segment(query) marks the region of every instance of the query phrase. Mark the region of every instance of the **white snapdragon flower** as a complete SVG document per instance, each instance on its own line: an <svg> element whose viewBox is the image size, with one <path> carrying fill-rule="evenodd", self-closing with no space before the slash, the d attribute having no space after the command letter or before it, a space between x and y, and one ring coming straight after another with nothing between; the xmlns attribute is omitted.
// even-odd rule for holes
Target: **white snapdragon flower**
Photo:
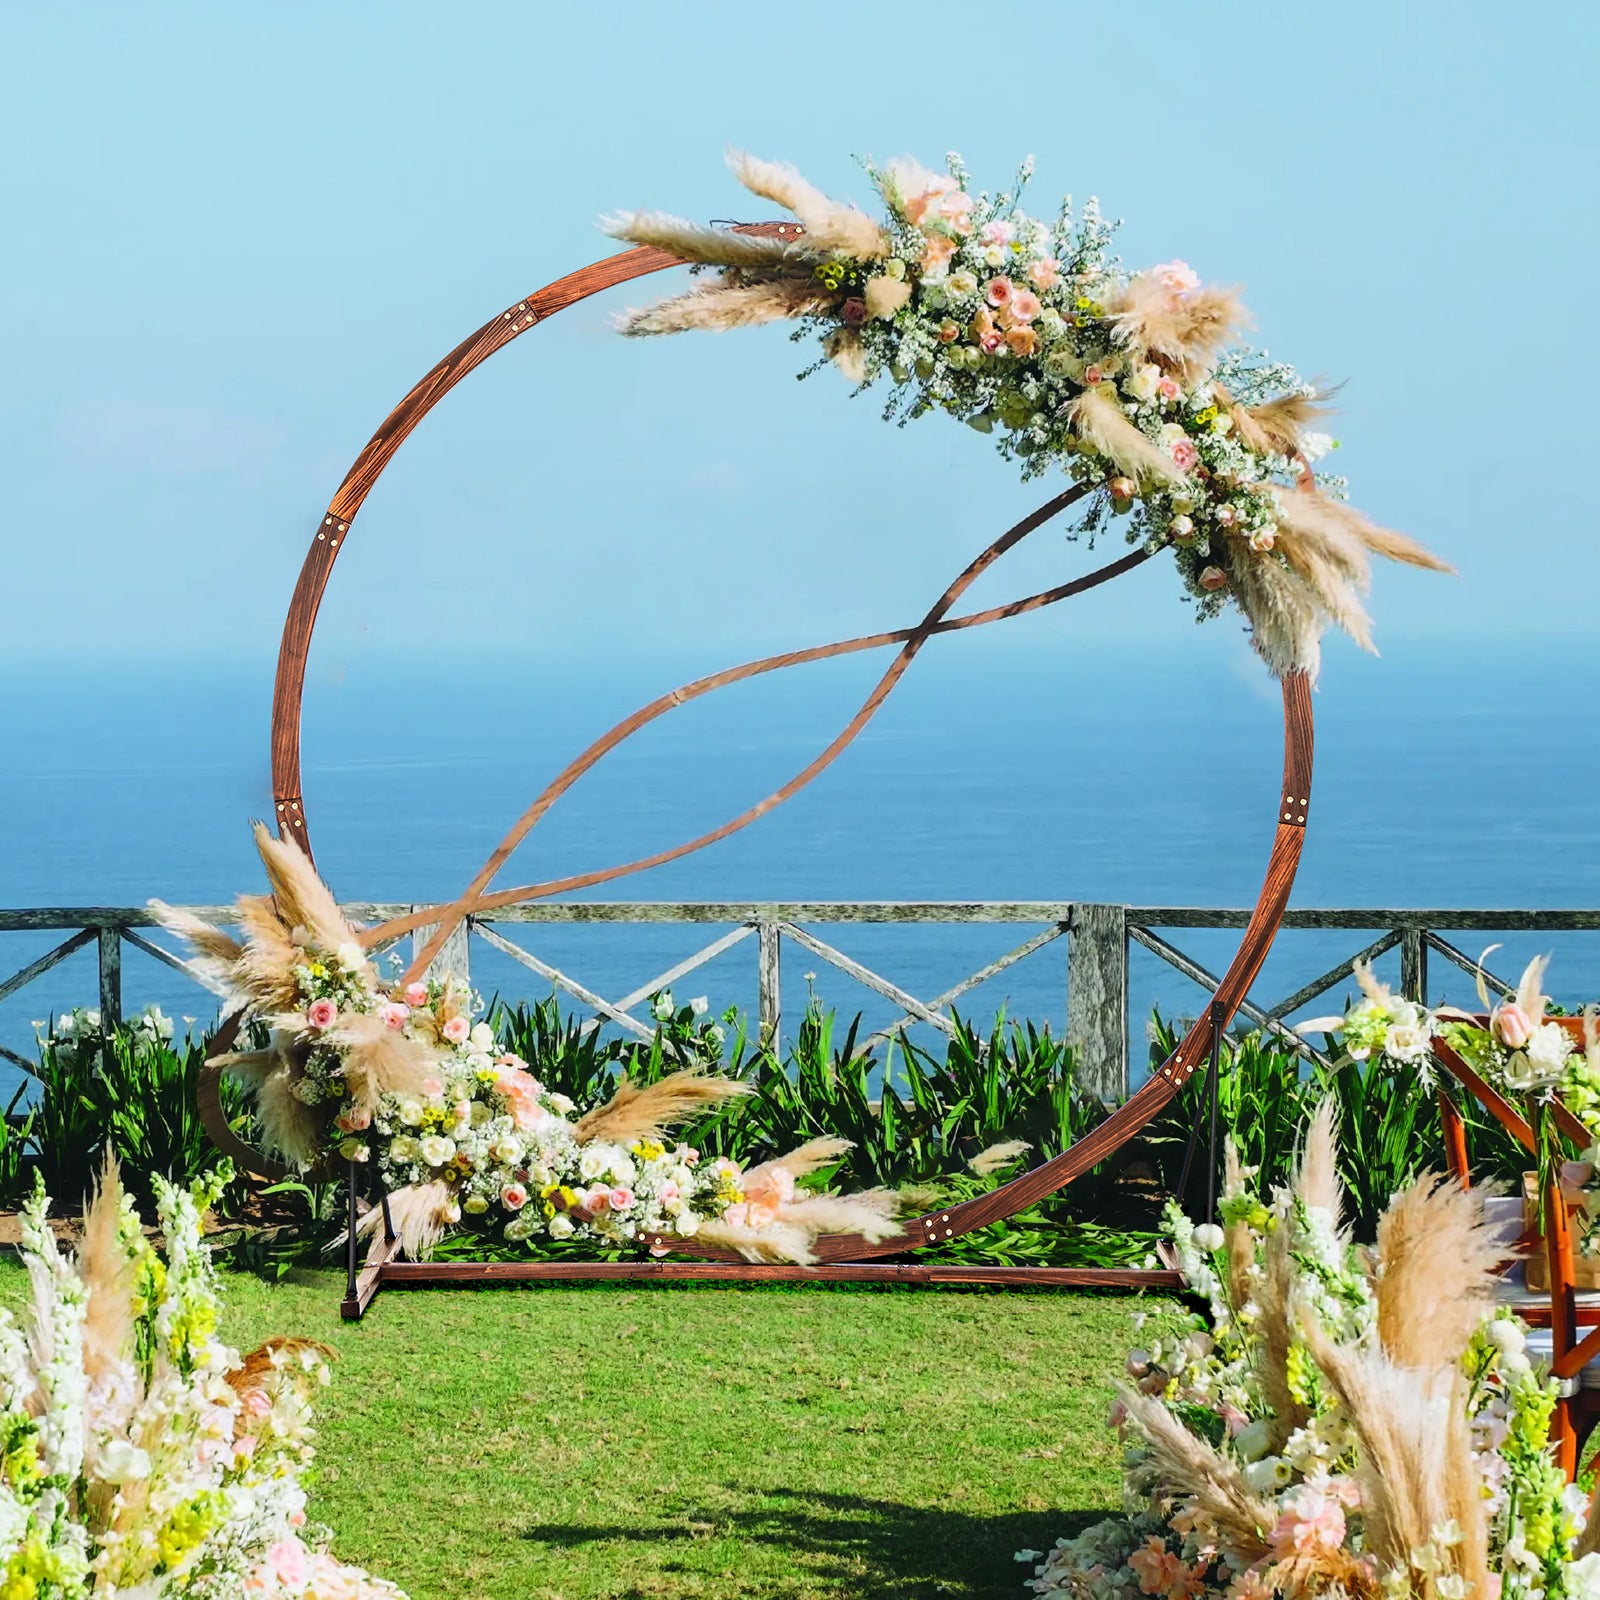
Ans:
<svg viewBox="0 0 1600 1600"><path fill-rule="evenodd" d="M659 1022L665 1022L671 1020L675 1012L671 991L666 989L658 995L652 1004L651 1008L653 1017Z"/></svg>

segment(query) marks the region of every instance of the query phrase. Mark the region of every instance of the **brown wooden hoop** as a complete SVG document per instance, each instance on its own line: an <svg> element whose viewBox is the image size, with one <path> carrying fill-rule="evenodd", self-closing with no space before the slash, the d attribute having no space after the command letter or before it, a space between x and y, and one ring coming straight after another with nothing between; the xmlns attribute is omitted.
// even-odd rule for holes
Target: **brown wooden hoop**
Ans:
<svg viewBox="0 0 1600 1600"><path fill-rule="evenodd" d="M994 541L954 580L917 626L773 656L696 681L647 705L596 741L547 786L456 901L419 911L365 932L369 944L437 923L413 970L427 966L455 927L474 913L605 882L690 853L750 823L802 788L855 738L930 636L1018 615L1092 588L1147 558L1140 549L1069 584L967 616L949 616L960 596L999 556L1086 492L1077 487L1059 495ZM817 758L779 790L718 829L653 856L561 880L490 892L489 885L526 834L581 775L639 728L687 700L760 673L893 643L901 650L853 719ZM1275 833L1264 880L1241 944L1203 1015L1152 1077L1090 1134L1050 1161L979 1198L915 1218L890 1240L828 1237L818 1242L819 1266L800 1269L754 1264L690 1241L660 1241L665 1249L701 1260L586 1265L582 1270L553 1263L407 1263L395 1261L392 1235L379 1233L358 1284L353 1258L345 1315L359 1316L381 1284L587 1277L845 1278L850 1280L1173 1284L1173 1273L1101 1272L1084 1269L914 1267L868 1264L873 1259L938 1244L1022 1210L1092 1168L1138 1132L1206 1061L1261 968L1282 920L1299 861L1309 809L1314 725L1308 680L1300 673L1282 680L1286 759ZM556 312L611 287L683 263L664 251L640 247L603 260L552 283L491 319L436 365L396 406L350 468L322 519L299 574L281 639L274 694L271 747L277 831L312 851L300 765L300 727L306 668L319 604L356 515L388 462L432 407L489 356ZM208 1065L201 1078L200 1112L215 1142L246 1169L280 1177L284 1168L243 1144L226 1124L217 1090L219 1068ZM740 231L771 237L799 236L794 223L740 224ZM225 1050L235 1032L230 1025L216 1043Z"/></svg>

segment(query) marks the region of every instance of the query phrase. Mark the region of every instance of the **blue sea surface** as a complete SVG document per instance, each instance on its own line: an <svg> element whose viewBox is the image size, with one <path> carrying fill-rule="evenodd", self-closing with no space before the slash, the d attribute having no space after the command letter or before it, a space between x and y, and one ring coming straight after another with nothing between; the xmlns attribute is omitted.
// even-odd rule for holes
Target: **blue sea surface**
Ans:
<svg viewBox="0 0 1600 1600"><path fill-rule="evenodd" d="M1141 906L1250 906L1273 838L1283 741L1277 688L1240 645L1207 627L1154 652L1102 638L1072 643L1038 630L1004 643L961 635L930 648L852 748L789 804L704 852L605 887L603 898L649 900L1110 900ZM1316 698L1317 756L1312 814L1294 905L1571 908L1600 905L1600 755L1592 731L1600 647L1571 639L1493 647L1450 639L1376 661L1335 645ZM304 719L305 795L320 866L342 899L432 902L456 894L537 790L598 732L663 689L728 663L716 656L640 656L597 650L591 660L557 662L488 652L430 662L371 652L313 666ZM269 664L38 671L0 709L7 762L0 907L216 903L262 883L245 823L273 810L268 759ZM672 712L616 752L566 796L526 842L502 882L528 883L644 855L716 826L800 770L842 726L888 660L854 657L738 686ZM924 999L1023 941L1031 927L815 926L812 932ZM520 942L604 996L630 991L724 930L603 925L511 929ZM1061 1027L1065 1008L1065 942L1059 940L965 997L964 1010L986 1021L999 1009ZM0 1004L0 1044L30 1052L34 1022L96 997L92 946ZM1600 994L1600 936L1512 935L1490 965L1510 975L1534 952L1552 951L1551 989L1569 1003ZM872 1027L894 1020L890 1005L798 947L784 948L785 1020L793 1026L808 992ZM1367 942L1371 934L1282 934L1253 995L1267 1005ZM211 997L131 947L125 952L125 1009L154 1001L176 1017L210 1018ZM1192 1014L1203 991L1138 948L1131 966L1131 1016ZM679 998L704 992L715 1008L754 1006L755 946L749 939L677 985ZM484 994L541 995L548 985L477 942L472 976ZM1181 930L1168 936L1214 972L1225 966L1238 935ZM9 933L0 938L0 980L66 935ZM1468 1001L1472 981L1434 957L1433 997ZM1472 955L1493 936L1461 935Z"/></svg>

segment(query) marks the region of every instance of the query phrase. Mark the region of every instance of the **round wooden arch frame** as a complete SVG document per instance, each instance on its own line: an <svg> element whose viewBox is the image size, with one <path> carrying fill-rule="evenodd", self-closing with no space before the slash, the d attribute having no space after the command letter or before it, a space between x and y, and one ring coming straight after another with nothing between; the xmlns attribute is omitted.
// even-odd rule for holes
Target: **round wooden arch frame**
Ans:
<svg viewBox="0 0 1600 1600"><path fill-rule="evenodd" d="M744 827L791 796L831 763L865 726L930 636L1023 614L1093 588L1148 558L1142 548L1065 585L982 611L951 617L960 595L1000 556L1087 492L1081 485L1059 494L979 552L916 626L776 655L697 680L653 701L594 742L543 790L458 899L364 930L368 947L422 927L435 928L413 963L413 974L427 968L455 927L476 912L589 887L689 854ZM1140 1130L1209 1059L1258 972L1280 925L1300 859L1310 802L1314 728L1308 680L1302 673L1282 681L1285 748L1283 783L1266 875L1239 947L1204 1012L1149 1080L1094 1130L1063 1153L987 1194L908 1221L897 1236L874 1244L857 1237L824 1237L816 1245L817 1267L752 1264L729 1252L674 1239L657 1241L668 1253L700 1259L601 1263L398 1261L392 1230L380 1229L362 1269L351 1241L345 1315L358 1317L382 1284L654 1276L762 1279L828 1278L1063 1284L1173 1284L1175 1274L1129 1270L885 1264L880 1259L937 1244L1018 1212L1095 1166ZM734 682L792 665L894 644L901 648L853 719L817 757L782 788L715 830L652 856L564 879L494 891L488 887L527 833L576 780L635 731L680 704ZM553 282L492 318L447 355L396 406L350 468L321 521L299 575L281 639L273 704L271 751L277 830L311 853L310 828L300 771L300 723L306 669L318 607L355 517L383 470L430 409L485 359L556 312L609 288L683 262L663 250L645 247L622 252ZM201 1082L201 1114L216 1143L252 1171L283 1170L238 1140L221 1109L217 1069L207 1069ZM799 236L795 223L738 224L739 231L770 237ZM351 1168L350 1211L355 1214L356 1169Z"/></svg>

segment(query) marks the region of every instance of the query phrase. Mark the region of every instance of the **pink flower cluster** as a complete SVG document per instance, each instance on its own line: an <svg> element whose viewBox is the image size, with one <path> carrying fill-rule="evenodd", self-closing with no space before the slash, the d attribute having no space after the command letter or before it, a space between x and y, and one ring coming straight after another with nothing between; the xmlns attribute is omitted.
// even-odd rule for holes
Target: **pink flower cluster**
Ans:
<svg viewBox="0 0 1600 1600"><path fill-rule="evenodd" d="M759 1228L769 1226L779 1219L782 1207L794 1199L796 1181L788 1170L780 1166L757 1168L745 1177L744 1199L728 1207L724 1215L726 1220L735 1225Z"/></svg>
<svg viewBox="0 0 1600 1600"><path fill-rule="evenodd" d="M1358 1505L1358 1491L1353 1481L1347 1478L1318 1476L1307 1480L1280 1503L1280 1515L1268 1537L1274 1553L1279 1558L1341 1549L1347 1536L1345 1510Z"/></svg>
<svg viewBox="0 0 1600 1600"><path fill-rule="evenodd" d="M1166 1600L1194 1600L1205 1591L1204 1568L1191 1565L1167 1548L1159 1537L1151 1536L1142 1547L1128 1556L1128 1565L1138 1578L1141 1591L1146 1595L1161 1596Z"/></svg>

